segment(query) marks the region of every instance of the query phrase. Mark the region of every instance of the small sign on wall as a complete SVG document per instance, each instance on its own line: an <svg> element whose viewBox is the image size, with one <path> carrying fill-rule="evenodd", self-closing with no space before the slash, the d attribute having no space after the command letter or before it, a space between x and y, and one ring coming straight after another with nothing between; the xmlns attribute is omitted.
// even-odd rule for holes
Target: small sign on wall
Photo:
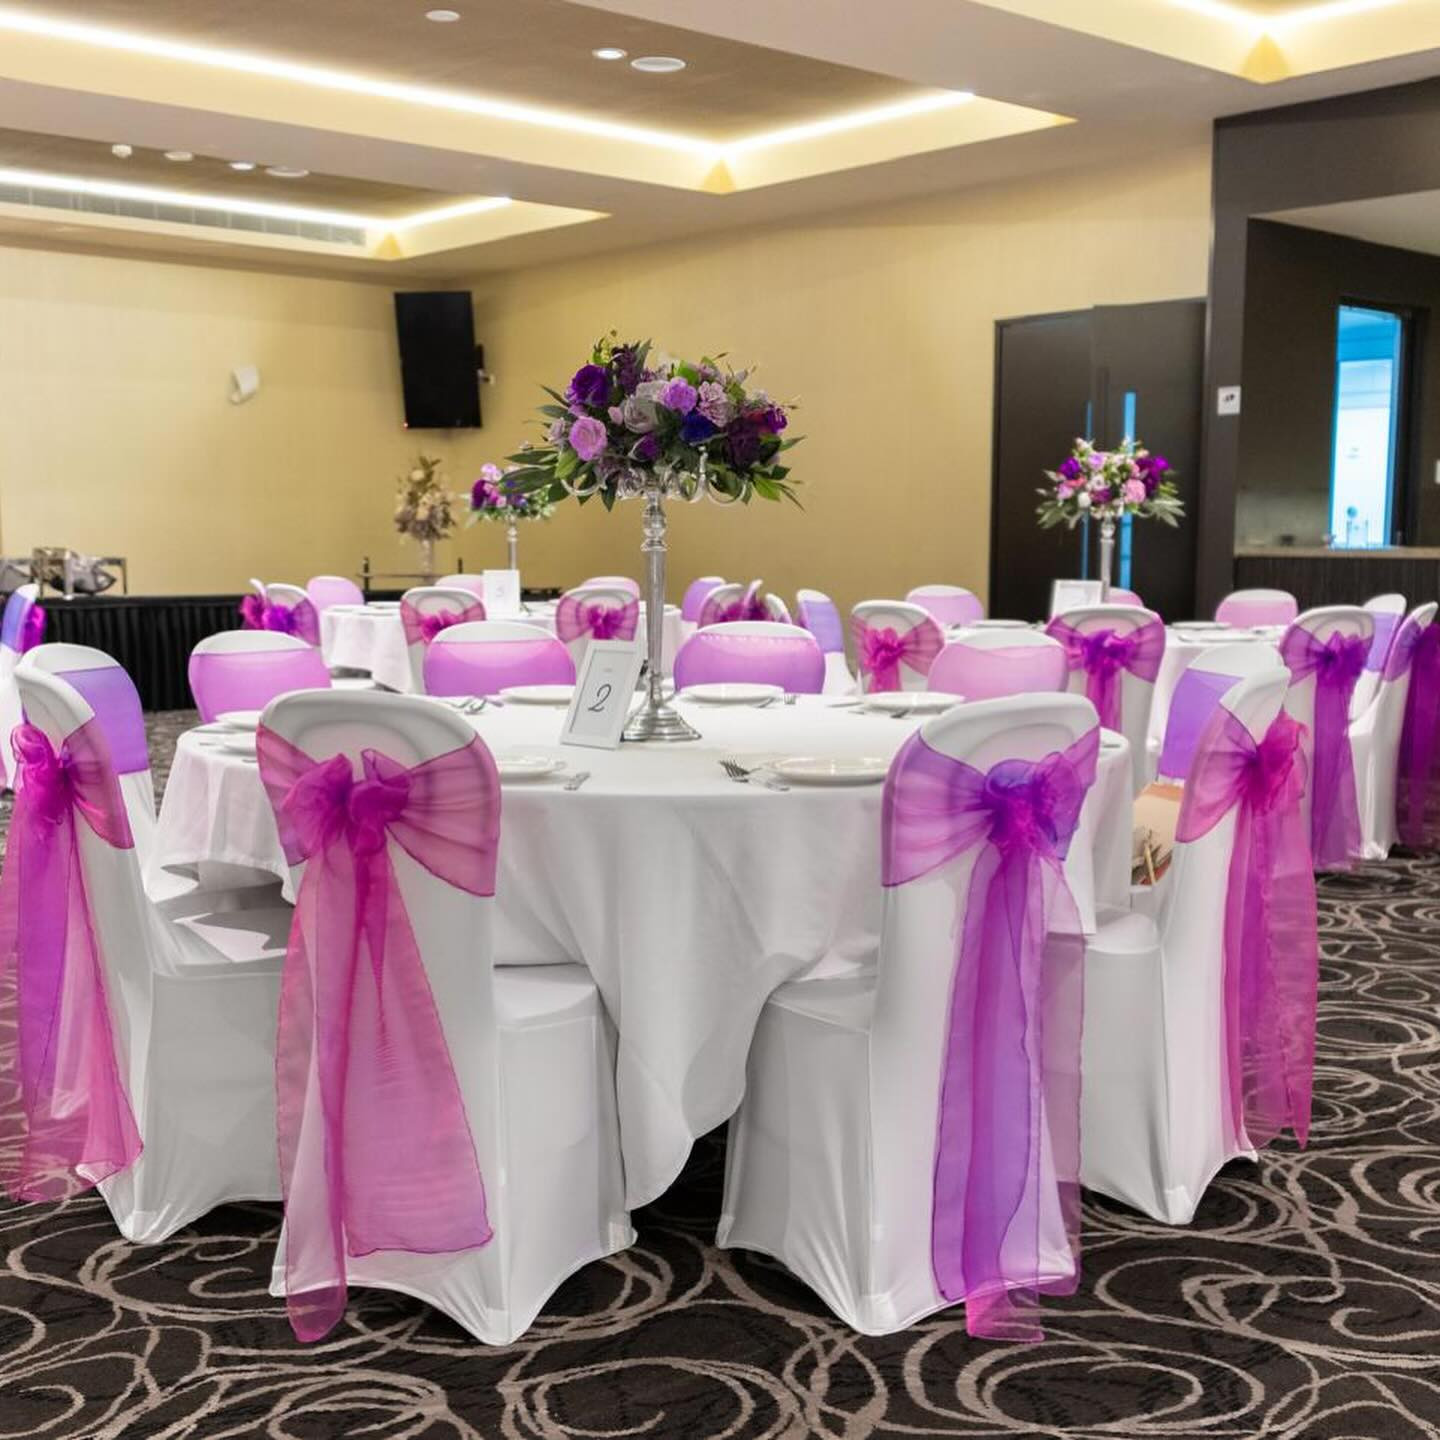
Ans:
<svg viewBox="0 0 1440 1440"><path fill-rule="evenodd" d="M560 743L593 748L615 749L619 747L624 726L636 698L636 689L643 661L642 647L634 641L608 641L592 640L581 664L574 693L560 737Z"/></svg>
<svg viewBox="0 0 1440 1440"><path fill-rule="evenodd" d="M1241 413L1242 399L1242 388L1238 386L1222 386L1217 388L1217 415L1222 416L1236 416Z"/></svg>

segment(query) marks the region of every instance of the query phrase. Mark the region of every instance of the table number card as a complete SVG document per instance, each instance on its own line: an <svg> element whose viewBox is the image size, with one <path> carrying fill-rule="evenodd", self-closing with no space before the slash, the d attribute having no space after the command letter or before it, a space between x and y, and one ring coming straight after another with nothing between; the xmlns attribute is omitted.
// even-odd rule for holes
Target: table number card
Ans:
<svg viewBox="0 0 1440 1440"><path fill-rule="evenodd" d="M1050 612L1052 617L1062 614L1068 609L1101 604L1101 582L1089 580L1055 580L1052 585L1051 608Z"/></svg>
<svg viewBox="0 0 1440 1440"><path fill-rule="evenodd" d="M630 711L636 700L636 688L643 662L642 648L637 642L592 640L581 664L575 691L561 734L560 743L594 748L617 749Z"/></svg>
<svg viewBox="0 0 1440 1440"><path fill-rule="evenodd" d="M522 614L520 575L518 570L500 569L483 571L484 591L484 601L487 617L491 619L516 617Z"/></svg>

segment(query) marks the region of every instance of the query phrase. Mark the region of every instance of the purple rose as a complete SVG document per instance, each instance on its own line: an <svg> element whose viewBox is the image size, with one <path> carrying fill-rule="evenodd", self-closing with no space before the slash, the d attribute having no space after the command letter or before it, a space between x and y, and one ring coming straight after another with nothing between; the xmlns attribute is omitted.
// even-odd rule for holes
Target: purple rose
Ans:
<svg viewBox="0 0 1440 1440"><path fill-rule="evenodd" d="M606 427L599 420L589 417L583 417L573 422L568 437L569 443L583 461L592 461L605 450L608 438Z"/></svg>
<svg viewBox="0 0 1440 1440"><path fill-rule="evenodd" d="M1107 487L1101 487L1090 491L1092 503L1096 505L1105 505L1110 503L1112 498L1112 491Z"/></svg>
<svg viewBox="0 0 1440 1440"><path fill-rule="evenodd" d="M1083 472L1079 463L1073 456L1066 459L1059 468L1058 474L1066 480L1073 481L1078 480Z"/></svg>
<svg viewBox="0 0 1440 1440"><path fill-rule="evenodd" d="M660 396L660 403L670 410L687 415L695 409L698 397L695 388L683 379L678 377L668 382Z"/></svg>
<svg viewBox="0 0 1440 1440"><path fill-rule="evenodd" d="M625 394L632 394L645 376L635 348L631 346L622 346L613 353L612 362L616 380Z"/></svg>
<svg viewBox="0 0 1440 1440"><path fill-rule="evenodd" d="M733 429L727 439L727 450L731 463L738 467L748 467L758 460L761 446L759 433L749 425Z"/></svg>
<svg viewBox="0 0 1440 1440"><path fill-rule="evenodd" d="M593 363L581 367L572 378L567 398L584 405L597 407L605 405L609 398L610 384L609 375L604 367Z"/></svg>
<svg viewBox="0 0 1440 1440"><path fill-rule="evenodd" d="M771 406L766 413L764 428L775 434L779 434L785 430L788 424L788 418L782 408L778 406Z"/></svg>
<svg viewBox="0 0 1440 1440"><path fill-rule="evenodd" d="M684 442L691 445L697 445L711 438L717 433L717 429L711 421L697 411L693 410L685 417L681 430L681 435Z"/></svg>
<svg viewBox="0 0 1440 1440"><path fill-rule="evenodd" d="M654 463L660 456L660 444L655 434L646 434L635 444L630 453L632 459L639 463L648 464Z"/></svg>

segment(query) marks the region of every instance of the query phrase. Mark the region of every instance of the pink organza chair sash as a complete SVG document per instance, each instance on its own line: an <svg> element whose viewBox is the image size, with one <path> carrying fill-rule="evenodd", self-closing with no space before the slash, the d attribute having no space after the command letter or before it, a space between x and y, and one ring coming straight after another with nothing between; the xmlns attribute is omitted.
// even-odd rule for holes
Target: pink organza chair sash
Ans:
<svg viewBox="0 0 1440 1440"><path fill-rule="evenodd" d="M1400 633L1387 666L1387 678L1396 678L1408 672L1410 679L1397 766L1397 818L1399 838L1412 849L1433 848L1440 840L1440 776L1437 772L1437 761L1440 757L1440 623L1422 627L1409 624Z"/></svg>
<svg viewBox="0 0 1440 1440"><path fill-rule="evenodd" d="M1177 840L1190 843L1203 837L1231 812L1236 814L1234 845L1228 876L1224 921L1225 1062L1233 1138L1261 1147L1288 1126L1303 1146L1307 1138L1311 1112L1318 963L1315 884L1301 805L1306 781L1302 726L1282 710L1258 746L1247 727L1222 705L1215 714L1190 768L1177 828Z"/></svg>
<svg viewBox="0 0 1440 1440"><path fill-rule="evenodd" d="M713 598L707 598L701 609L699 625L704 628L715 624L745 621L764 621L772 618L761 595L748 593L736 599L720 604L713 603Z"/></svg>
<svg viewBox="0 0 1440 1440"><path fill-rule="evenodd" d="M424 677L426 693L436 696L490 696L507 687L524 684L574 684L576 676L574 663L566 649L555 638L537 631L536 640L453 641L429 647L425 654Z"/></svg>
<svg viewBox="0 0 1440 1440"><path fill-rule="evenodd" d="M844 627L838 608L833 601L802 598L797 600L797 622L814 636L825 654L845 654Z"/></svg>
<svg viewBox="0 0 1440 1440"><path fill-rule="evenodd" d="M825 671L823 652L809 635L735 634L707 627L699 631L682 645L675 660L675 683L679 690L696 684L729 682L774 684L793 694L818 694L823 690Z"/></svg>
<svg viewBox="0 0 1440 1440"><path fill-rule="evenodd" d="M278 695L298 690L329 688L331 679L318 649L293 649L277 650L215 651L192 653L189 665L189 681L203 720L209 722L224 712L262 709Z"/></svg>
<svg viewBox="0 0 1440 1440"><path fill-rule="evenodd" d="M1396 612L1384 611L1371 611L1374 622L1373 636L1367 655L1365 669L1374 672L1385 672L1393 643L1405 616Z"/></svg>
<svg viewBox="0 0 1440 1440"><path fill-rule="evenodd" d="M639 600L632 597L622 605L603 600L590 599L567 592L559 601L555 619L556 633L560 641L569 644L584 638L599 640L634 640L639 624Z"/></svg>
<svg viewBox="0 0 1440 1440"><path fill-rule="evenodd" d="M96 926L81 859L78 819L95 836L116 850L134 846L110 756L98 723L92 719L72 733L56 752L46 734L29 724L19 725L11 740L20 775L0 886L0 1030L17 1038L5 1085L3 1182L12 1199L27 1201L53 1200L78 1192L127 1169L143 1149L119 1065Z"/></svg>
<svg viewBox="0 0 1440 1440"><path fill-rule="evenodd" d="M499 831L500 785L491 755L478 740L409 769L373 749L362 751L360 779L344 754L318 762L263 725L257 738L260 768L290 864L304 864L282 981L276 1054L277 1127L286 1221L285 1259L290 1323L300 1340L321 1339L344 1314L347 1258L388 1250L435 1255L482 1247L492 1239L483 1181L460 1087L388 848L392 841L435 877L476 896L493 896Z"/></svg>
<svg viewBox="0 0 1440 1440"><path fill-rule="evenodd" d="M143 711L138 692L128 673L118 665L57 672L57 678L62 679L80 694L90 706L107 746L114 771L120 775L149 771L150 763Z"/></svg>
<svg viewBox="0 0 1440 1440"><path fill-rule="evenodd" d="M240 609L243 629L261 629L294 635L312 645L320 644L318 611L310 599L301 599L292 606L264 601L254 593L242 598Z"/></svg>
<svg viewBox="0 0 1440 1440"><path fill-rule="evenodd" d="M1191 667L1181 675L1172 697L1157 772L1168 779L1185 780L1199 743L1223 697L1238 681L1236 676Z"/></svg>
<svg viewBox="0 0 1440 1440"><path fill-rule="evenodd" d="M1071 671L1083 671L1086 677L1086 694L1096 709L1103 727L1117 731L1123 729L1122 676L1125 672L1153 684L1158 674L1165 647L1165 629L1159 619L1148 621L1134 630L1127 631L1104 628L1083 632L1072 627L1061 617L1056 617L1046 626L1046 632L1064 644Z"/></svg>
<svg viewBox="0 0 1440 1440"><path fill-rule="evenodd" d="M888 626L872 626L861 617L853 616L852 633L859 666L869 682L870 691L893 691L901 688L900 669L902 665L923 676L928 675L936 657L944 646L944 635L932 619L901 633Z"/></svg>
<svg viewBox="0 0 1440 1440"><path fill-rule="evenodd" d="M477 599L461 607L458 603L452 609L423 610L408 598L401 598L400 617L407 646L418 644L429 645L441 631L458 624L480 621L487 619L483 603Z"/></svg>
<svg viewBox="0 0 1440 1440"><path fill-rule="evenodd" d="M972 1335L1031 1340L1042 1338L1035 1306L1039 1294L1072 1292L1078 1279L1080 1010L1062 995L1043 959L1049 933L1080 934L1080 923L1062 868L1097 763L1099 732L1092 729L1065 750L1038 761L1003 760L984 772L932 749L918 733L907 741L890 769L883 800L883 882L892 888L930 874L968 852L977 851L954 962L935 1151L932 1262L937 1287L947 1299L965 1301L967 1328ZM1077 1272L1068 1279L1045 1275L1055 1258L1041 1255L1042 1155L1047 1145Z"/></svg>
<svg viewBox="0 0 1440 1440"><path fill-rule="evenodd" d="M1349 712L1354 689L1368 658L1370 638L1334 633L1323 642L1300 626L1291 626L1281 642L1280 653L1295 682L1315 678L1313 789L1311 805L1311 844L1313 863L1321 869L1345 869L1360 852L1362 842L1352 748L1349 732Z"/></svg>
<svg viewBox="0 0 1440 1440"><path fill-rule="evenodd" d="M1019 694L1057 692L1065 688L1065 664L1057 647L1044 645L986 647L972 646L961 641L952 641L943 648L930 670L930 688L963 696L968 701L1003 698Z"/></svg>

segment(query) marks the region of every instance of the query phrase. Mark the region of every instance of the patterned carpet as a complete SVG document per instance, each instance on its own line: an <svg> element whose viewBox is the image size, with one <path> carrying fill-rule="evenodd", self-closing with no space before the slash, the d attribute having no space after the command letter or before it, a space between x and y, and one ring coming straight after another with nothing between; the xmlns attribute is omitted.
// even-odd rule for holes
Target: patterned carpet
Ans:
<svg viewBox="0 0 1440 1440"><path fill-rule="evenodd" d="M1102 1201L1086 1204L1082 1290L1047 1306L1048 1340L1031 1348L972 1342L957 1318L940 1318L883 1340L850 1334L774 1262L712 1247L722 1177L723 1137L705 1140L671 1193L636 1216L639 1245L569 1281L528 1335L509 1349L483 1349L419 1303L376 1292L356 1292L345 1322L324 1345L301 1350L265 1289L279 1213L263 1205L226 1208L166 1246L142 1250L121 1242L97 1198L27 1209L0 1207L0 1437L265 1437L269 1440L632 1436L694 1440L893 1436L1346 1440L1414 1440L1440 1434L1440 859L1399 859L1321 883L1323 967L1315 1127L1308 1152L1277 1144L1258 1167L1236 1163L1217 1180L1192 1227L1170 1230ZM185 716L156 717L155 748L160 761Z"/></svg>

